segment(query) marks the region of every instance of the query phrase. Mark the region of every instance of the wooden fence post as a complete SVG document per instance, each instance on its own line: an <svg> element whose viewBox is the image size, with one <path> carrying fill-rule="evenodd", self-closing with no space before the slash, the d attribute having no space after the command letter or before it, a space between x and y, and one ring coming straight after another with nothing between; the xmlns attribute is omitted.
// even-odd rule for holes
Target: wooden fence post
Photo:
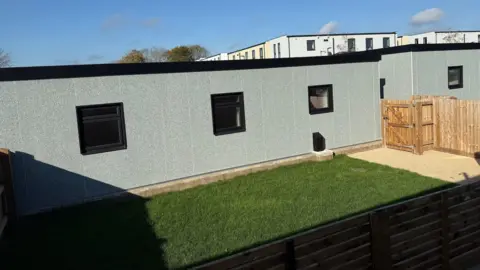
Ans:
<svg viewBox="0 0 480 270"><path fill-rule="evenodd" d="M447 270L451 269L450 268L450 243L449 228L450 226L448 217L449 213L448 196L445 190L441 195L441 224L442 232L441 230L442 240L442 269Z"/></svg>
<svg viewBox="0 0 480 270"><path fill-rule="evenodd" d="M285 250L286 254L285 265L285 269L288 270L295 270L296 268L295 248L293 239L290 239L285 242Z"/></svg>
<svg viewBox="0 0 480 270"><path fill-rule="evenodd" d="M370 213L371 254L372 258L373 270L388 270L392 269L391 250L390 240L389 225L389 212L385 209L381 209Z"/></svg>
<svg viewBox="0 0 480 270"><path fill-rule="evenodd" d="M414 107L414 112L415 116L414 117L415 121L414 126L414 146L415 144L414 153L422 156L423 152L423 117L422 112L423 106L423 102L415 102Z"/></svg>

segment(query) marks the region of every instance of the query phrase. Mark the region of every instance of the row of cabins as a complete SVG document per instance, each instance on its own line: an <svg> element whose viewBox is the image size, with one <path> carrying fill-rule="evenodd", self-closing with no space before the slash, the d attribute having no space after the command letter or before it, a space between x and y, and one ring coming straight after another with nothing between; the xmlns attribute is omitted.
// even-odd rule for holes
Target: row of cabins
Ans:
<svg viewBox="0 0 480 270"><path fill-rule="evenodd" d="M407 99L412 95L449 95L464 99L480 99L480 43L461 44L426 44L401 46L369 51L320 57L306 57L271 59L260 61L223 61L180 63L114 64L0 68L0 146L11 150L14 190L18 215L28 215L55 208L77 204L143 188L153 188L166 183L175 183L186 179L267 162L311 155L314 150L314 134L320 134L324 139L327 150L379 142L382 138L380 104L382 98Z"/></svg>
<svg viewBox="0 0 480 270"><path fill-rule="evenodd" d="M267 59L278 58L303 57L325 56L349 52L354 52L379 49L412 44L433 44L456 43L476 43L480 42L480 31L447 31L441 32L439 31L407 36L397 36L396 32L355 33L302 35L286 35L228 53L222 53L198 60L202 61L239 60Z"/></svg>

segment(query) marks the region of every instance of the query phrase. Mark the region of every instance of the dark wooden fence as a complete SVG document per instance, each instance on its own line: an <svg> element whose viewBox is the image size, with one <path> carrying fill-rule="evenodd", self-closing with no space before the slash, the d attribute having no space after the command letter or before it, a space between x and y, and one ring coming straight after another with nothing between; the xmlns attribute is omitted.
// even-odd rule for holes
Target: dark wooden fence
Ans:
<svg viewBox="0 0 480 270"><path fill-rule="evenodd" d="M197 267L196 269L353 269L376 269L380 270L399 269L464 269L480 263L480 182L459 186L385 207L319 227L310 231L278 241Z"/></svg>
<svg viewBox="0 0 480 270"><path fill-rule="evenodd" d="M8 149L0 149L0 237L5 229L8 222L13 220L15 216L15 209L13 193L13 189L11 165L11 160L10 153Z"/></svg>

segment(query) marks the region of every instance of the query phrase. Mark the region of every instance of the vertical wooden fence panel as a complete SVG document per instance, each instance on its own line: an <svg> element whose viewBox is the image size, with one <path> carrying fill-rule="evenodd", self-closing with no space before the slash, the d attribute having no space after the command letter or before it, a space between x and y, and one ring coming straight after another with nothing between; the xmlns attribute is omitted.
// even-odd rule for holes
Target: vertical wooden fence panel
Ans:
<svg viewBox="0 0 480 270"><path fill-rule="evenodd" d="M436 125L435 148L442 151L469 156L478 156L480 151L480 101L471 100L439 99L434 101L435 103L436 118L434 121L439 124Z"/></svg>

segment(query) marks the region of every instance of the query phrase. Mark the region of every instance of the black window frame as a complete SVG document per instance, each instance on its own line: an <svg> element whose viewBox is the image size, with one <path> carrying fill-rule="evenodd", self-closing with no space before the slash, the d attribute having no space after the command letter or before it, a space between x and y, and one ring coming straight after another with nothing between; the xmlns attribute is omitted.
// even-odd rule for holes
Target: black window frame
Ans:
<svg viewBox="0 0 480 270"><path fill-rule="evenodd" d="M463 66L450 66L448 67L447 76L447 80L448 88L451 89L456 89L463 88ZM459 76L459 83L455 85L450 85L450 70L455 70L453 69L458 69L460 73Z"/></svg>
<svg viewBox="0 0 480 270"><path fill-rule="evenodd" d="M118 102L116 103L108 103L102 104L86 105L76 106L77 123L79 139L80 153L83 155L88 155L121 150L127 149L127 140L125 124L124 110L123 106L123 102ZM94 146L86 146L84 138L84 128L83 124L87 122L88 123L103 122L109 120L115 120L119 121L119 130L118 128L120 142ZM84 110L95 109L99 109L106 108L109 107L116 107L116 113L114 114L94 115L90 116L83 116Z"/></svg>
<svg viewBox="0 0 480 270"><path fill-rule="evenodd" d="M252 59L256 59L256 53L254 52L256 52L254 48L252 51Z"/></svg>
<svg viewBox="0 0 480 270"><path fill-rule="evenodd" d="M365 41L366 50L373 50L373 38L366 38ZM369 44L369 41L371 46L370 47L368 46Z"/></svg>
<svg viewBox="0 0 480 270"><path fill-rule="evenodd" d="M280 43L277 44L278 58L281 58L281 50Z"/></svg>
<svg viewBox="0 0 480 270"><path fill-rule="evenodd" d="M314 51L316 50L315 45L315 40L306 40L307 51ZM313 45L311 46L308 45Z"/></svg>
<svg viewBox="0 0 480 270"><path fill-rule="evenodd" d="M333 84L325 84L323 85L316 85L308 86L308 98L309 114L311 115L327 113L330 113L334 111L333 94ZM313 94L313 92L319 88L326 88L324 87L328 87L328 107L324 108L315 108L311 105L310 98Z"/></svg>
<svg viewBox="0 0 480 270"><path fill-rule="evenodd" d="M211 102L212 118L213 132L215 136L231 134L234 133L245 132L246 130L245 110L244 105L244 96L243 92L235 92L233 93L227 93L211 94ZM222 129L217 128L215 113L215 107L240 107L240 126L231 128L220 128ZM215 104L215 98L218 97L234 96L234 95L239 97L239 102L227 102L219 104Z"/></svg>
<svg viewBox="0 0 480 270"><path fill-rule="evenodd" d="M423 42L424 44L428 44L428 37L423 37Z"/></svg>
<svg viewBox="0 0 480 270"><path fill-rule="evenodd" d="M263 48L260 48L259 51L260 56L259 54L261 60L262 59L264 58Z"/></svg>
<svg viewBox="0 0 480 270"><path fill-rule="evenodd" d="M389 48L390 46L390 37L383 37L382 42L383 48Z"/></svg>
<svg viewBox="0 0 480 270"><path fill-rule="evenodd" d="M348 38L347 41L347 51L350 52L355 52L356 50L356 43L355 38ZM353 42L350 42L351 41Z"/></svg>
<svg viewBox="0 0 480 270"><path fill-rule="evenodd" d="M273 44L274 58L277 58L276 45L277 44Z"/></svg>
<svg viewBox="0 0 480 270"><path fill-rule="evenodd" d="M248 56L248 52L247 50L244 54L245 59L248 60L249 58L248 59L249 54Z"/></svg>
<svg viewBox="0 0 480 270"><path fill-rule="evenodd" d="M419 44L419 39L417 38L415 38L415 44Z"/></svg>
<svg viewBox="0 0 480 270"><path fill-rule="evenodd" d="M477 42L480 43L480 33L477 37Z"/></svg>

